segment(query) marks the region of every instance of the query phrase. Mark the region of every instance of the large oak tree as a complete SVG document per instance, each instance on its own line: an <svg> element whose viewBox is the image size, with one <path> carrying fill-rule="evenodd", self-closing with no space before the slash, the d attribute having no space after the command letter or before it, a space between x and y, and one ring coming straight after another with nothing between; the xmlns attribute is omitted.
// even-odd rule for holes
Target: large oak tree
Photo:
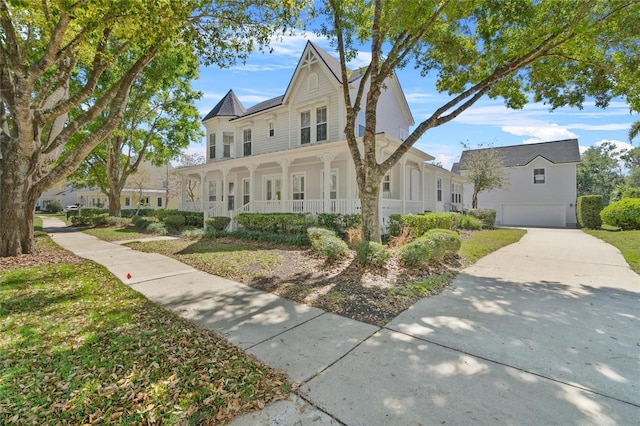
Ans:
<svg viewBox="0 0 640 426"><path fill-rule="evenodd" d="M44 190L68 176L92 150L121 123L129 97L129 91L136 77L154 57L178 40L185 43L185 48L195 48L207 64L225 65L269 40L275 30L295 18L296 7L293 1L263 0L244 1L214 0L113 1L109 0L0 0L0 209L0 257L34 252L33 213L37 199ZM74 149L65 149L71 142ZM99 118L99 125L91 126Z"/></svg>
<svg viewBox="0 0 640 426"><path fill-rule="evenodd" d="M640 29L640 2L636 0L495 0L473 1L435 0L329 0L318 12L328 19L321 32L334 40L340 57L347 122L344 131L355 165L363 216L363 237L368 240L380 241L379 192L382 178L428 129L448 123L485 96L503 99L508 107L521 108L530 100L548 102L552 108L567 105L580 107L586 99L594 98L597 106L605 107L613 96L624 95L636 112L640 106L637 92L629 91L622 93L620 82L626 79L629 88L629 70L638 73ZM424 75L436 75L438 90L447 94L450 98L424 118L394 152L379 161L376 157L376 115L379 98L387 80L394 77L395 69L412 64ZM357 54L358 47L371 52L370 64L361 70L361 77L353 82L346 64ZM364 110L366 121L362 143L354 136L359 110Z"/></svg>

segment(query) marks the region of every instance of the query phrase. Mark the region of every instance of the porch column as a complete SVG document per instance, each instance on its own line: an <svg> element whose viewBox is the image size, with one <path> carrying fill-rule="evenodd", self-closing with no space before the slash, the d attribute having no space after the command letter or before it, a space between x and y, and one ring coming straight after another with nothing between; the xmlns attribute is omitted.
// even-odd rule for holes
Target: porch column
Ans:
<svg viewBox="0 0 640 426"><path fill-rule="evenodd" d="M324 169L323 186L324 192L323 196L324 212L326 213L330 212L330 197L331 175L331 162L335 156L332 154L327 153L319 156L319 157L323 162Z"/></svg>
<svg viewBox="0 0 640 426"><path fill-rule="evenodd" d="M201 211L205 213L205 201L206 181L206 172L201 172L199 173L200 177L200 191Z"/></svg>
<svg viewBox="0 0 640 426"><path fill-rule="evenodd" d="M254 182L256 166L257 165L251 164L246 167L249 169L250 195L250 212L254 212L255 200L255 186Z"/></svg>
<svg viewBox="0 0 640 426"><path fill-rule="evenodd" d="M222 174L222 193L223 211L223 213L225 209L224 206L226 202L228 206L228 188L227 179L228 169L224 168L220 169L220 170Z"/></svg>
<svg viewBox="0 0 640 426"><path fill-rule="evenodd" d="M289 196L289 166L291 161L287 159L284 159L278 162L282 168L282 172L281 185L282 185L281 192L281 211L284 212L288 211L287 204Z"/></svg>
<svg viewBox="0 0 640 426"><path fill-rule="evenodd" d="M407 171L406 166L406 159L403 157L400 162L401 172L400 180L401 202L401 206L402 214L406 214L406 175Z"/></svg>
<svg viewBox="0 0 640 426"><path fill-rule="evenodd" d="M183 174L181 174L181 191L180 206L181 210L185 211L185 200L186 184L186 180L189 178Z"/></svg>
<svg viewBox="0 0 640 426"><path fill-rule="evenodd" d="M424 167L425 169L424 163L421 163L419 167L420 175L420 184L419 189L420 187L421 208L422 212L426 211L425 204L425 180Z"/></svg>

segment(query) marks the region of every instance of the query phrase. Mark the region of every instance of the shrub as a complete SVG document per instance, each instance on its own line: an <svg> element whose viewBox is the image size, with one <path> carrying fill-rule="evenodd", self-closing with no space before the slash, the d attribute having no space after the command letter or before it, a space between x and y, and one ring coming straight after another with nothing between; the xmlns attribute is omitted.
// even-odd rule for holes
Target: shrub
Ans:
<svg viewBox="0 0 640 426"><path fill-rule="evenodd" d="M296 234L305 234L308 228L315 225L316 221L307 214L291 213L274 213L270 214L250 213L243 213L237 216L238 224L250 231L255 231L295 235Z"/></svg>
<svg viewBox="0 0 640 426"><path fill-rule="evenodd" d="M475 217L467 215L461 215L461 217L459 225L459 229L475 230L479 230L483 228L484 223L479 219Z"/></svg>
<svg viewBox="0 0 640 426"><path fill-rule="evenodd" d="M217 216L206 219L207 228L212 229L218 231L224 231L230 223L231 219L225 216Z"/></svg>
<svg viewBox="0 0 640 426"><path fill-rule="evenodd" d="M72 225L77 226L89 226L93 224L93 217L89 216L83 216L78 215L74 216L71 216L71 221Z"/></svg>
<svg viewBox="0 0 640 426"><path fill-rule="evenodd" d="M204 226L204 212L182 211L178 211L177 215L178 214L185 218L185 226L201 228L205 227Z"/></svg>
<svg viewBox="0 0 640 426"><path fill-rule="evenodd" d="M596 229L600 228L602 221L600 214L603 208L603 199L602 195L586 195L577 198L576 213L578 225L580 228Z"/></svg>
<svg viewBox="0 0 640 426"><path fill-rule="evenodd" d="M335 235L335 232L324 228L309 228L307 231L313 250L328 260L334 260L348 253L349 249L346 243Z"/></svg>
<svg viewBox="0 0 640 426"><path fill-rule="evenodd" d="M151 222L146 226L145 231L148 232L162 235L166 235L168 234L168 230L166 224L161 222Z"/></svg>
<svg viewBox="0 0 640 426"><path fill-rule="evenodd" d="M413 267L424 266L428 264L432 256L432 247L427 238L419 238L401 247L399 251L400 260L404 265Z"/></svg>
<svg viewBox="0 0 640 426"><path fill-rule="evenodd" d="M122 217L110 216L106 216L103 221L105 226L118 227L124 227L128 226L131 222L131 220L127 218Z"/></svg>
<svg viewBox="0 0 640 426"><path fill-rule="evenodd" d="M130 218L137 215L138 216L143 216L148 217L155 216L155 212L157 211L151 208L139 208L141 209L133 208L128 208L126 209L121 209L120 214L121 218L122 217Z"/></svg>
<svg viewBox="0 0 640 426"><path fill-rule="evenodd" d="M412 214L405 215L401 218L403 227L408 228L412 237L414 238L422 236L426 232L431 229L439 228L440 229L452 229L454 222L453 216L457 213L449 213L439 212L431 213L432 212L419 215Z"/></svg>
<svg viewBox="0 0 640 426"><path fill-rule="evenodd" d="M496 215L496 211L492 209L470 209L467 214L470 216L481 220L483 224L483 227L491 229L495 226Z"/></svg>
<svg viewBox="0 0 640 426"><path fill-rule="evenodd" d="M108 215L108 209L104 208L92 207L83 207L79 208L80 216L94 216L103 214L107 213Z"/></svg>
<svg viewBox="0 0 640 426"><path fill-rule="evenodd" d="M390 236L395 237L399 235L402 231L402 215L398 214L393 214L389 216L388 233Z"/></svg>
<svg viewBox="0 0 640 426"><path fill-rule="evenodd" d="M379 267L384 267L386 263L392 256L391 250L386 246L377 242L365 241L361 241L355 245L354 248L356 252L356 257L359 262Z"/></svg>
<svg viewBox="0 0 640 426"><path fill-rule="evenodd" d="M64 210L63 206L61 202L57 200L51 200L47 205L45 209L47 211L51 213L58 213Z"/></svg>
<svg viewBox="0 0 640 426"><path fill-rule="evenodd" d="M601 211L600 213L601 221L607 225L618 227L624 230L640 229L640 198L623 198L622 200L612 203Z"/></svg>
<svg viewBox="0 0 640 426"><path fill-rule="evenodd" d="M175 215L170 215L165 217L164 222L167 225L175 229L179 229L186 225L186 218L182 215L177 214Z"/></svg>
<svg viewBox="0 0 640 426"><path fill-rule="evenodd" d="M362 240L362 230L361 226L356 228L351 228L347 229L347 242L349 246L352 246L358 243Z"/></svg>
<svg viewBox="0 0 640 426"><path fill-rule="evenodd" d="M337 234L345 236L349 229L354 229L359 228L362 222L362 218L360 214L349 214L327 213L320 213L317 217L317 226L323 227L334 230Z"/></svg>
<svg viewBox="0 0 640 426"><path fill-rule="evenodd" d="M628 198L632 198L636 199L640 198L640 187L628 187L623 191L622 195L622 199Z"/></svg>
<svg viewBox="0 0 640 426"><path fill-rule="evenodd" d="M179 214L179 210L177 209L158 209L154 211L154 215L161 221L164 221L165 218L170 215L174 215Z"/></svg>
<svg viewBox="0 0 640 426"><path fill-rule="evenodd" d="M108 213L103 213L105 214L93 215L89 216L93 225L96 226L106 226L107 224Z"/></svg>
<svg viewBox="0 0 640 426"><path fill-rule="evenodd" d="M425 233L424 237L428 238L433 241L437 244L442 244L444 251L444 255L452 255L457 253L461 246L462 242L461 238L455 231L440 229L433 229Z"/></svg>
<svg viewBox="0 0 640 426"><path fill-rule="evenodd" d="M135 226L136 229L141 232L144 232L149 224L153 222L147 218L136 216L137 219L133 222Z"/></svg>

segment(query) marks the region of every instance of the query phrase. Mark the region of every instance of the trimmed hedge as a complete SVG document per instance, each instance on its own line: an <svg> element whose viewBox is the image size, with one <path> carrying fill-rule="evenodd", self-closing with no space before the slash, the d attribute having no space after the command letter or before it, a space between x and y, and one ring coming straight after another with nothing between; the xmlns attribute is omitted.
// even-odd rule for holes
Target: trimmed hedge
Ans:
<svg viewBox="0 0 640 426"><path fill-rule="evenodd" d="M427 213L419 215L411 214L402 216L402 226L410 229L410 233L413 238L419 237L431 229L453 229L454 225L454 216L458 214L456 213L434 212L432 213Z"/></svg>
<svg viewBox="0 0 640 426"><path fill-rule="evenodd" d="M624 198L621 200L613 203L603 209L600 213L600 217L603 223L607 225L618 227L624 230L629 230L640 229L640 198Z"/></svg>
<svg viewBox="0 0 640 426"><path fill-rule="evenodd" d="M108 209L104 208L90 207L80 207L79 212L80 216L94 216L104 214L109 212Z"/></svg>
<svg viewBox="0 0 640 426"><path fill-rule="evenodd" d="M225 216L217 216L206 219L207 228L212 229L216 231L224 231L230 223L231 219Z"/></svg>
<svg viewBox="0 0 640 426"><path fill-rule="evenodd" d="M457 253L461 247L462 241L459 235L454 231L442 229L433 229L426 232L424 236L436 242L436 244L440 244L444 247L445 255L453 255Z"/></svg>
<svg viewBox="0 0 640 426"><path fill-rule="evenodd" d="M354 249L356 252L356 257L358 261L364 264L372 265L378 267L384 267L386 263L392 256L391 250L386 246L380 243L362 240L354 245Z"/></svg>
<svg viewBox="0 0 640 426"><path fill-rule="evenodd" d="M485 228L490 228L490 229L495 227L496 215L496 211L491 209L471 209L466 213L470 216L481 220Z"/></svg>
<svg viewBox="0 0 640 426"><path fill-rule="evenodd" d="M312 217L307 214L297 213L272 213L268 214L254 213L242 213L236 218L240 226L247 230L291 235L304 234L308 228L316 225L316 221Z"/></svg>
<svg viewBox="0 0 640 426"><path fill-rule="evenodd" d="M130 218L137 215L138 216L155 216L155 214L156 210L151 208L142 208L138 210L137 208L130 208L126 209L121 209L120 216L123 217Z"/></svg>
<svg viewBox="0 0 640 426"><path fill-rule="evenodd" d="M186 220L184 216L177 214L173 215L169 215L164 218L164 223L169 226L175 229L179 229L185 226Z"/></svg>
<svg viewBox="0 0 640 426"><path fill-rule="evenodd" d="M354 229L359 227L362 223L362 216L359 214L350 214L328 213L321 213L317 215L317 226L323 227L334 230L338 235L345 235L348 229Z"/></svg>
<svg viewBox="0 0 640 426"><path fill-rule="evenodd" d="M350 251L345 241L336 236L335 232L324 228L318 228L312 227L307 229L307 233L314 251L323 257L329 260L334 260L345 255Z"/></svg>
<svg viewBox="0 0 640 426"><path fill-rule="evenodd" d="M432 258L433 250L432 244L428 238L422 237L416 239L400 248L399 253L400 260L404 265L413 267L426 266Z"/></svg>
<svg viewBox="0 0 640 426"><path fill-rule="evenodd" d="M603 209L603 199L602 195L585 195L577 198L576 213L578 226L582 228L595 229L599 229L602 224L600 213Z"/></svg>

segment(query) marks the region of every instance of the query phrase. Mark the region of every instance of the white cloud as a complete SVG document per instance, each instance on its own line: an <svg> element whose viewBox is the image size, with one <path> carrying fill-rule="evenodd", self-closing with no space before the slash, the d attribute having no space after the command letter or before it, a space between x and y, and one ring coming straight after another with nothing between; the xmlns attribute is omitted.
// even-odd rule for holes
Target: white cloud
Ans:
<svg viewBox="0 0 640 426"><path fill-rule="evenodd" d="M617 140L613 139L603 139L601 140L596 142L594 146L600 146L606 143L609 143L615 146L615 148L614 152L618 154L620 154L626 151L633 149L634 147L633 145L627 142Z"/></svg>
<svg viewBox="0 0 640 426"><path fill-rule="evenodd" d="M272 97L261 95L256 95L258 94L254 95L239 95L238 98L245 106L250 106L272 98Z"/></svg>
<svg viewBox="0 0 640 426"><path fill-rule="evenodd" d="M425 93L421 92L415 92L413 93L405 93L405 99L406 97L408 103L413 104L418 104L432 102L435 98L436 97L432 94Z"/></svg>
<svg viewBox="0 0 640 426"><path fill-rule="evenodd" d="M565 139L577 138L577 135L566 128L555 124L544 126L503 126L502 131L518 136L532 136L522 142L526 144Z"/></svg>
<svg viewBox="0 0 640 426"><path fill-rule="evenodd" d="M347 63L348 68L352 69L356 69L368 66L371 62L372 57L371 52L367 52L359 51L354 59ZM337 60L339 58L339 54L337 51L333 51L332 54Z"/></svg>
<svg viewBox="0 0 640 426"><path fill-rule="evenodd" d="M610 131L625 130L630 129L631 123L618 123L596 124L596 125L580 123L575 123L564 126L571 129L577 129L591 131Z"/></svg>

